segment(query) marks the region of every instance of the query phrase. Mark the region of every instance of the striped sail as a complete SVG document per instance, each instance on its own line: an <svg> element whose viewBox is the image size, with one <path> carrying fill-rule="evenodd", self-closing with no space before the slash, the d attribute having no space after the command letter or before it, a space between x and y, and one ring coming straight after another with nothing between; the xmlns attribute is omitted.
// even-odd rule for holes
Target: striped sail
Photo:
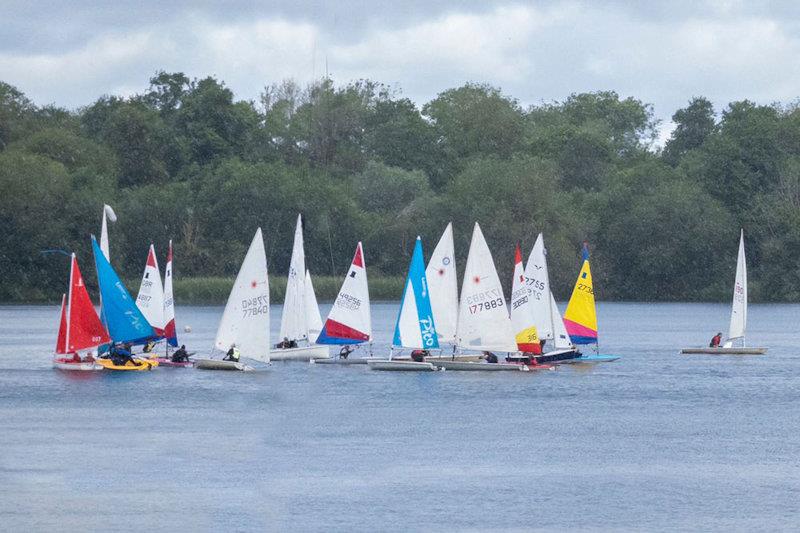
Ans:
<svg viewBox="0 0 800 533"><path fill-rule="evenodd" d="M584 243L583 250L583 262L564 316L564 325L574 344L596 344L598 340L598 331L596 311L589 257L588 243Z"/></svg>
<svg viewBox="0 0 800 533"><path fill-rule="evenodd" d="M426 277L421 239L418 235L415 245L402 297L393 339L393 346L417 349L433 349L439 347L431 304L430 294Z"/></svg>
<svg viewBox="0 0 800 533"><path fill-rule="evenodd" d="M371 340L371 322L370 305L366 271L363 250L359 241L352 263L329 314L316 342L320 344L339 344L343 345L367 342Z"/></svg>

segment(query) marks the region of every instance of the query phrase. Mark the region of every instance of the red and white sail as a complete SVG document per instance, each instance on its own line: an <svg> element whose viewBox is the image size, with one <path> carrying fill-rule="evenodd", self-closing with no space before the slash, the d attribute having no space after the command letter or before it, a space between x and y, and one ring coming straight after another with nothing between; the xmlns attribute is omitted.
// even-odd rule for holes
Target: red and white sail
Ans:
<svg viewBox="0 0 800 533"><path fill-rule="evenodd" d="M520 351L537 354L541 354L541 347L534 318L532 297L526 283L520 247L517 245L515 249L515 264L514 268L511 298L511 318L517 346Z"/></svg>
<svg viewBox="0 0 800 533"><path fill-rule="evenodd" d="M107 331L101 322L92 303L84 283L75 255L72 255L69 292L66 298L62 298L62 313L56 352L60 354L67 354L96 347L111 341Z"/></svg>
<svg viewBox="0 0 800 533"><path fill-rule="evenodd" d="M359 242L349 270L320 334L317 340L317 344L353 344L366 342L371 340L371 322L370 305L366 271L362 243Z"/></svg>
<svg viewBox="0 0 800 533"><path fill-rule="evenodd" d="M138 295L136 301L136 305L151 325L159 337L163 336L165 323L164 316L164 292L153 244L151 244L149 250L148 256Z"/></svg>
<svg viewBox="0 0 800 533"><path fill-rule="evenodd" d="M175 347L178 347L175 322L175 315L173 291L173 253L172 240L170 240L168 249L167 262L165 267L164 286L164 297L163 312L164 330L163 335L169 344Z"/></svg>

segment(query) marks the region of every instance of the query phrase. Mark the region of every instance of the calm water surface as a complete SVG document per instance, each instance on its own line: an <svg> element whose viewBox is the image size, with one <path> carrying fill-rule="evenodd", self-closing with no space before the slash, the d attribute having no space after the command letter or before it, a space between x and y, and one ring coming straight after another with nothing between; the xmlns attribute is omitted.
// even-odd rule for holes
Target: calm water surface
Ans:
<svg viewBox="0 0 800 533"><path fill-rule="evenodd" d="M680 346L702 345L727 326L729 307L723 304L599 304L602 352L623 355L617 363L536 373L380 373L364 369L275 362L266 372L226 373L164 368L148 373L60 373L49 368L59 310L54 307L0 307L0 530L56 530L281 530L352 531L423 530L666 530L798 530L800 520L800 305L752 305L749 317L750 344L769 346L768 355L759 357L678 356ZM180 340L203 354L211 343L222 308L178 308L178 323L194 328ZM397 305L374 304L375 352L383 353L391 336ZM273 333L279 328L280 306L273 308Z"/></svg>

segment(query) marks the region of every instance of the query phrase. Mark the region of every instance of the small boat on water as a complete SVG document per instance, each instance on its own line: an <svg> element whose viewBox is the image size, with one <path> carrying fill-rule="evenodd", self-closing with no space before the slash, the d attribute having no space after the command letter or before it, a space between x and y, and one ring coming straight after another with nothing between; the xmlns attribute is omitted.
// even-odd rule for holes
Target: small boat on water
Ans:
<svg viewBox="0 0 800 533"><path fill-rule="evenodd" d="M511 320L506 304L501 283L490 251L478 223L475 223L464 275L460 299L455 341L458 351L467 350L481 352L506 352L510 354L517 354L518 350ZM531 366L517 363L481 362L457 360L453 359L449 360L444 359L430 360L435 366L449 370L474 371L524 371L540 368L536 365Z"/></svg>
<svg viewBox="0 0 800 533"><path fill-rule="evenodd" d="M97 243L96 239L92 235L92 244L99 286L103 307L103 316L112 342L116 345L123 344L136 345L148 342L156 337L155 331L137 306L127 289L109 262L104 252ZM136 358L124 364L117 364L112 355L107 354L98 358L97 363L106 369L123 371L132 370L148 370L153 367L157 366L157 362L146 359Z"/></svg>
<svg viewBox="0 0 800 533"><path fill-rule="evenodd" d="M316 339L323 327L310 275L305 266L305 261L302 220L301 215L298 214L288 275L279 336L281 342L271 349L270 360L296 360L305 361L330 357L328 346L313 343L310 339Z"/></svg>
<svg viewBox="0 0 800 533"><path fill-rule="evenodd" d="M92 371L102 369L91 354L100 346L111 341L106 328L102 323L92 303L83 280L75 254L71 254L70 278L68 293L62 296L59 327L55 353L63 357L53 357L53 367L60 370ZM79 357L80 352L88 352L83 358Z"/></svg>
<svg viewBox="0 0 800 533"><path fill-rule="evenodd" d="M747 292L747 271L743 229L740 236L735 280L728 336L725 343L721 346L713 347L684 348L679 353L684 354L738 355L761 355L767 352L767 348L761 347L746 347L745 337L748 299ZM735 342L739 346L734 346Z"/></svg>
<svg viewBox="0 0 800 533"><path fill-rule="evenodd" d="M610 362L618 360L619 356L599 353L598 330L596 307L593 289L593 283L590 265L588 243L584 242L582 253L583 259L581 268L563 318L563 323L571 343L577 345L594 345L594 354L570 358L562 361L569 364Z"/></svg>
<svg viewBox="0 0 800 533"><path fill-rule="evenodd" d="M365 262L362 243L359 242L349 269L322 329L316 340L316 344L347 346L371 344L372 336L370 303ZM312 359L311 362L317 364L367 364L368 360L377 358L367 357L354 358L347 356L316 360Z"/></svg>
<svg viewBox="0 0 800 533"><path fill-rule="evenodd" d="M265 363L270 363L270 304L268 270L261 227L258 228L243 261L232 288L217 330L214 347L219 352L223 354L235 347L239 352L241 357ZM195 367L199 369L212 370L250 371L255 369L241 361L227 361L220 358L195 359Z"/></svg>
<svg viewBox="0 0 800 533"><path fill-rule="evenodd" d="M388 360L382 361L368 361L369 367L374 370L397 371L433 371L437 368L432 363L421 360L393 360L394 349L409 349L418 351L417 353L437 349L439 345L426 276L421 238L417 236L405 284L397 319L391 348Z"/></svg>

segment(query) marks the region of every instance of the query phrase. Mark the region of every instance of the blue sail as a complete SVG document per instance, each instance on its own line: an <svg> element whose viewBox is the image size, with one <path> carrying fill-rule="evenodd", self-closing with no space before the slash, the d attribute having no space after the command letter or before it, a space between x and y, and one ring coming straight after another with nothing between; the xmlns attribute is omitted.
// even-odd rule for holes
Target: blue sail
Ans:
<svg viewBox="0 0 800 533"><path fill-rule="evenodd" d="M92 244L95 262L103 308L103 316L112 340L116 343L142 343L156 336L154 330L138 308L134 300L101 250L95 238L92 235Z"/></svg>
<svg viewBox="0 0 800 533"><path fill-rule="evenodd" d="M421 239L417 237L414 250L405 284L393 340L393 346L423 349L433 349L439 347L431 305L425 270Z"/></svg>

